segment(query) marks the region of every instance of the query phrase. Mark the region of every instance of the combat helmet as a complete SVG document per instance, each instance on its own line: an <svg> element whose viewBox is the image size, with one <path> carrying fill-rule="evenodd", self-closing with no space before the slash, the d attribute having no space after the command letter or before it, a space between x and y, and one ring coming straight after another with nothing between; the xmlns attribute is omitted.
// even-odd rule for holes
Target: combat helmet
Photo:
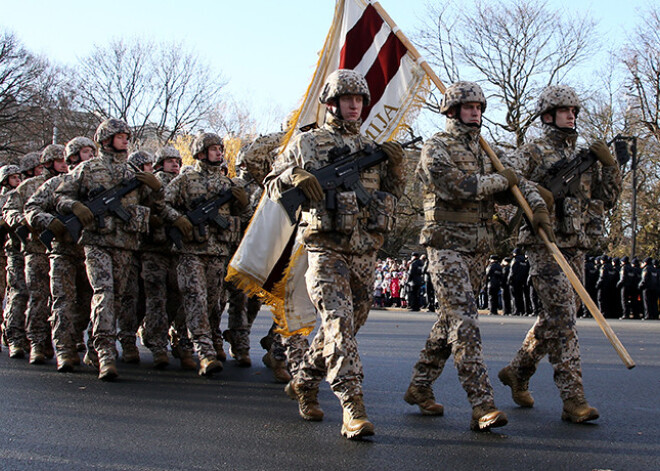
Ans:
<svg viewBox="0 0 660 471"><path fill-rule="evenodd" d="M169 145L160 148L155 154L155 166L163 165L164 160L169 158L176 159L180 162L183 161L179 151L174 147Z"/></svg>
<svg viewBox="0 0 660 471"><path fill-rule="evenodd" d="M581 107L581 104L576 92L572 87L564 85L549 85L540 94L536 105L535 116L539 117L546 113L550 113L555 109L561 107L574 107L576 110L575 114L577 115Z"/></svg>
<svg viewBox="0 0 660 471"><path fill-rule="evenodd" d="M328 76L319 96L320 103L325 104L334 104L338 98L343 95L363 95L363 106L368 106L371 98L367 82L363 75L351 69L338 69Z"/></svg>
<svg viewBox="0 0 660 471"><path fill-rule="evenodd" d="M42 152L40 156L40 163L46 165L58 159L64 159L65 146L58 144L51 144L46 147Z"/></svg>
<svg viewBox="0 0 660 471"><path fill-rule="evenodd" d="M96 145L93 140L83 136L75 137L68 142L65 147L64 156L67 164L72 164L71 157L78 155L81 150L85 147L91 147L96 153Z"/></svg>
<svg viewBox="0 0 660 471"><path fill-rule="evenodd" d="M131 132L130 128L127 123L123 121L118 119L110 118L102 122L98 127L95 133L94 140L99 143L101 143L117 134L122 133L128 134L130 138Z"/></svg>
<svg viewBox="0 0 660 471"><path fill-rule="evenodd" d="M13 165L9 164L11 165L6 165L0 168L0 185L5 185L6 181L10 175L21 174L21 168L17 165Z"/></svg>
<svg viewBox="0 0 660 471"><path fill-rule="evenodd" d="M130 153L128 157L127 162L136 166L142 169L144 164L149 164L153 163L153 156L148 152L141 150Z"/></svg>
<svg viewBox="0 0 660 471"><path fill-rule="evenodd" d="M477 102L482 104L482 113L485 112L487 104L486 98L481 87L476 82L463 81L459 81L452 84L446 89L441 101L440 112L445 115L453 108L462 104L467 103Z"/></svg>
<svg viewBox="0 0 660 471"><path fill-rule="evenodd" d="M214 145L220 145L224 149L224 144L222 138L218 134L212 133L206 133L202 132L195 137L191 145L191 151L193 158L198 159L198 155L206 151L210 147Z"/></svg>
<svg viewBox="0 0 660 471"><path fill-rule="evenodd" d="M22 173L28 172L32 170L41 164L40 159L40 152L30 152L22 157L20 160L20 168Z"/></svg>

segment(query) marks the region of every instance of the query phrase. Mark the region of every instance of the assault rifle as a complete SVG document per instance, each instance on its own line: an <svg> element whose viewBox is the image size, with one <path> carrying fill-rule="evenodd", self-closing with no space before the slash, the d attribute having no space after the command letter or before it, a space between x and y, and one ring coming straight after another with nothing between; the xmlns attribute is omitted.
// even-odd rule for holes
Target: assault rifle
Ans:
<svg viewBox="0 0 660 471"><path fill-rule="evenodd" d="M594 165L598 160L595 154L588 149L581 149L575 158L570 160L564 159L559 160L549 168L547 177L544 181L544 186L551 191L556 201L571 195L575 195L579 188L581 175Z"/></svg>
<svg viewBox="0 0 660 471"><path fill-rule="evenodd" d="M364 170L375 166L388 159L387 155L383 152L381 146L373 146L369 145L351 154L349 146L337 147L330 150L331 163L323 167L310 171L318 180L326 195L326 208L333 211L336 206L336 190L354 191L360 204L365 207L369 202L370 196L360 181L360 173ZM279 200L293 225L297 222L298 210L307 199L302 190L296 187L283 191ZM403 149L422 140L421 136L402 144Z"/></svg>
<svg viewBox="0 0 660 471"><path fill-rule="evenodd" d="M195 208L184 215L189 219L193 226L197 227L200 235L205 237L206 233L206 227L211 221L221 229L229 229L229 222L226 218L218 213L219 208L233 200L234 196L230 188L220 193L218 197L203 201L194 207ZM182 232L176 227L172 226L167 229L167 235L174 243L178 249L182 249Z"/></svg>
<svg viewBox="0 0 660 471"><path fill-rule="evenodd" d="M89 193L90 198L83 202L97 219L97 224L100 229L105 227L104 220L105 215L109 213L118 217L124 222L130 221L130 215L122 205L120 200L125 196L143 184L135 177L121 183L113 188L107 189L101 187ZM66 227L69 234L74 242L78 240L83 227L77 216L73 213L65 216L58 213L56 216ZM44 245L50 250L52 249L52 241L55 236L53 232L47 229L40 234L39 238Z"/></svg>

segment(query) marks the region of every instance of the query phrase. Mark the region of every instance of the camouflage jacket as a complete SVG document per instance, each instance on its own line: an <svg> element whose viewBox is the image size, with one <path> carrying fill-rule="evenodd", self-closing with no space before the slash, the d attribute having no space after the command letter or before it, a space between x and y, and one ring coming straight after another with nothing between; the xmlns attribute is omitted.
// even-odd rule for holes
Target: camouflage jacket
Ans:
<svg viewBox="0 0 660 471"><path fill-rule="evenodd" d="M194 209L203 202L216 198L219 194L235 185L224 173L221 167L209 165L202 161L196 161L193 169L182 173L171 181L167 187L165 197L168 208L166 222L171 224L179 217ZM230 255L231 249L240 239L242 225L248 222L252 213L250 206L241 209L235 200L219 208L218 213L226 218L229 223L229 228L225 229L219 228L213 222L206 226L206 236L195 226L193 230L193 241L189 242L183 241L183 248L173 250L183 253L226 256Z"/></svg>
<svg viewBox="0 0 660 471"><path fill-rule="evenodd" d="M7 251L16 253L20 252L21 245L19 240L13 233L9 232L3 247ZM2 210L10 194L16 190L6 187L2 187L2 191L0 191L0 210ZM4 221L4 214L2 218ZM2 254L5 255L5 253Z"/></svg>
<svg viewBox="0 0 660 471"><path fill-rule="evenodd" d="M30 225L24 213L25 205L28 200L37 190L41 186L53 176L44 167L43 174L30 178L24 181L17 187L15 192L11 192L3 208L3 215L5 220L10 226L14 228L20 225ZM22 249L25 253L38 254L44 254L46 250L45 246L39 241L38 236L39 233L37 228L31 228L27 243Z"/></svg>
<svg viewBox="0 0 660 471"><path fill-rule="evenodd" d="M153 215L150 219L150 225L149 232L142 241L141 248L143 250L153 252L158 252L166 254L172 253L172 241L168 239L167 230L164 219L162 217ZM155 175L162 185L165 192L167 187L172 180L177 177L177 174L169 173L160 170L155 172Z"/></svg>
<svg viewBox="0 0 660 471"><path fill-rule="evenodd" d="M95 245L136 251L141 237L148 232L149 217L152 209L159 216L165 209L162 188L156 193L144 184L135 190L125 195L120 202L129 215L129 220L125 222L114 214L106 213L103 220L103 227L99 227L98 222L94 222L83 230L80 243L84 245ZM65 215L71 213L74 203L86 201L98 191L111 189L134 177L135 173L126 162L127 152L110 152L103 149L97 157L82 163L73 170L70 175L56 190L57 204L57 211Z"/></svg>
<svg viewBox="0 0 660 471"><path fill-rule="evenodd" d="M621 177L618 166L604 167L598 162L581 176L579 193L555 202L555 210L551 217L558 246L562 248L575 247L585 249L596 247L602 243L604 236L604 212L613 207L621 189ZM520 147L516 154L518 165L517 169L525 178L542 185L552 165L562 159L574 159L577 153L576 146L577 134L569 134L549 125L544 125L544 136ZM533 233L528 224L523 223L519 235L519 243L524 245L543 244Z"/></svg>
<svg viewBox="0 0 660 471"><path fill-rule="evenodd" d="M347 254L363 254L378 250L382 246L384 239L383 234L390 230L393 224L396 201L402 194L405 183L402 167L394 168L384 162L361 173L360 180L367 191L372 197L368 207L359 207L354 191L337 192L336 210L327 210L325 201L306 203L303 207L302 221L299 226L299 235L308 248L327 248ZM330 163L330 150L336 147L348 146L351 152L357 151L374 142L359 133L359 123L350 123L336 119L329 114L325 124L320 128L297 135L274 163L273 170L266 178L265 183L269 197L276 201L282 192L292 187L292 171L297 167L309 170L317 169Z"/></svg>
<svg viewBox="0 0 660 471"><path fill-rule="evenodd" d="M280 144L286 133L284 132L275 132L257 138L241 152L238 158L242 166L252 177L259 186L271 170L272 165L280 150Z"/></svg>
<svg viewBox="0 0 660 471"><path fill-rule="evenodd" d="M57 199L55 191L63 182L70 178L70 174L62 174L48 180L38 188L35 192L27 201L25 205L24 212L25 217L29 225L34 229L34 233L38 234L47 229L49 225L56 216ZM82 247L73 241L67 242L61 242L53 238L52 245L52 253L67 255L84 258L84 252Z"/></svg>
<svg viewBox="0 0 660 471"><path fill-rule="evenodd" d="M417 174L423 184L424 200L425 224L420 237L421 244L439 249L446 249L464 252L490 252L493 248L495 201L495 194L509 190L506 178L496 173L490 160L479 144L480 129L465 125L454 119L448 119L446 130L438 133L425 142L417 168ZM543 201L534 186L525 180L520 180L519 187L533 208L543 205ZM516 164L511 157L502 156L502 162L505 167L516 168Z"/></svg>

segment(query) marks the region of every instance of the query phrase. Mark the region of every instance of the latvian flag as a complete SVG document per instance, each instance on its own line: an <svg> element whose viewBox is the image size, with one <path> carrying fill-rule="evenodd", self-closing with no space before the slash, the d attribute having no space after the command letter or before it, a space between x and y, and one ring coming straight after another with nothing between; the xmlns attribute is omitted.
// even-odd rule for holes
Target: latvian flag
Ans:
<svg viewBox="0 0 660 471"><path fill-rule="evenodd" d="M327 76L338 68L353 69L361 73L366 77L372 97L370 105L363 110L363 120L362 133L380 143L397 136L401 128L412 121L427 97L429 89L427 76L417 62L416 51L410 52L397 35L398 29L378 3L362 0L338 0L332 25L320 55L317 68L297 115L294 130L314 123L323 124L325 111L317 99Z"/></svg>

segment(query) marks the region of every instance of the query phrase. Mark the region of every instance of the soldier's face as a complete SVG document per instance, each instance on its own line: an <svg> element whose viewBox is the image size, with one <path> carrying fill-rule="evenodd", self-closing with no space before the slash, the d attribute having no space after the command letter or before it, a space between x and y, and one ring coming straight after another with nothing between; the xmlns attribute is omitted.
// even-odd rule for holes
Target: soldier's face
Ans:
<svg viewBox="0 0 660 471"><path fill-rule="evenodd" d="M207 158L210 163L216 163L224 161L224 151L221 145L213 145L207 148Z"/></svg>
<svg viewBox="0 0 660 471"><path fill-rule="evenodd" d="M15 188L20 184L22 180L20 174L13 174L8 177L7 182L10 187Z"/></svg>
<svg viewBox="0 0 660 471"><path fill-rule="evenodd" d="M461 104L460 111L460 119L463 123L468 124L473 124L480 125L482 116L482 104L478 102L470 102Z"/></svg>
<svg viewBox="0 0 660 471"><path fill-rule="evenodd" d="M118 133L113 136L113 147L118 151L126 151L128 148L129 137L128 134L124 133Z"/></svg>
<svg viewBox="0 0 660 471"><path fill-rule="evenodd" d="M167 173L169 173L178 174L180 170L180 163L178 159L170 158L163 160L163 171Z"/></svg>
<svg viewBox="0 0 660 471"><path fill-rule="evenodd" d="M57 159L53 161L53 168L55 172L60 173L65 173L69 170L67 164L64 159Z"/></svg>
<svg viewBox="0 0 660 471"><path fill-rule="evenodd" d="M40 164L33 169L33 175L36 176L40 176L43 172L43 165Z"/></svg>
<svg viewBox="0 0 660 471"><path fill-rule="evenodd" d="M574 128L575 126L576 112L575 107L560 107L556 109L555 118L555 125L560 128Z"/></svg>
<svg viewBox="0 0 660 471"><path fill-rule="evenodd" d="M92 148L87 146L82 148L79 153L80 161L84 162L85 161L89 160L95 156L95 152Z"/></svg>
<svg viewBox="0 0 660 471"><path fill-rule="evenodd" d="M146 163L142 165L142 169L144 172L153 173L153 164L151 163Z"/></svg>
<svg viewBox="0 0 660 471"><path fill-rule="evenodd" d="M339 97L339 110L343 119L350 122L356 122L360 117L362 112L363 106L363 95L350 95L343 95Z"/></svg>

